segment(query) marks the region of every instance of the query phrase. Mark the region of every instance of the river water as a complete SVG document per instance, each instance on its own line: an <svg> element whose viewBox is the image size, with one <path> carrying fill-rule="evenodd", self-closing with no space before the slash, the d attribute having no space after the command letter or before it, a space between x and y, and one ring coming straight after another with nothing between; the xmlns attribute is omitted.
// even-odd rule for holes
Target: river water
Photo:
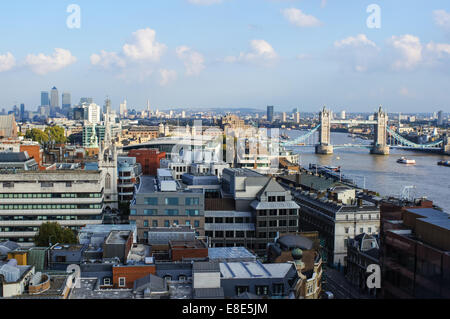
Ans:
<svg viewBox="0 0 450 319"><path fill-rule="evenodd" d="M368 149L349 148L345 149L335 149L334 155L316 155L314 147L301 147L293 146L287 147L300 155L300 164L306 168L312 163L330 166L342 166L342 175L352 180L361 187L371 190L379 193L383 196L389 195L400 196L406 186L415 186L409 192L416 198L425 196L450 214L450 167L438 166L437 163L442 160L450 160L450 156L401 150L391 150L390 156L381 156L371 155ZM346 133L336 133L332 132L332 144L336 145L355 144L369 144L373 141L353 139ZM417 165L413 166L396 163L401 156L416 160ZM305 131L293 130L289 131L281 130L282 133L286 132L289 137L293 139L305 134ZM318 134L309 140L318 143Z"/></svg>

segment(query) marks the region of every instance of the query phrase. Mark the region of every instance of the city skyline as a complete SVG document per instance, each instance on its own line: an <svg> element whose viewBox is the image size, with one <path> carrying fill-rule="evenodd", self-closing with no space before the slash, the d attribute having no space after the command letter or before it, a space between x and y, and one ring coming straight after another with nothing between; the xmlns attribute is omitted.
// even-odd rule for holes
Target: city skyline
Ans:
<svg viewBox="0 0 450 319"><path fill-rule="evenodd" d="M4 4L0 25L6 30L0 51L0 85L6 90L0 99L1 108L23 103L31 110L38 106L37 93L55 86L71 93L73 97L91 96L96 101L103 101L105 96L110 96L114 110L126 98L130 105L145 106L148 98L153 107L164 109L174 106L187 109L204 107L257 108L263 110L269 105L275 105L279 112L292 110L294 106L305 112L314 112L324 105L352 112L372 112L380 103L392 112L419 112L425 109L448 110L448 96L450 56L450 9L446 1L435 1L431 4L412 4L406 1L376 1L381 10L381 28L368 28L368 3L339 3L335 1L298 1L252 0L244 2L222 1L179 0L160 3L140 3L131 7L121 3L77 1L81 11L80 29L66 26L68 4L49 1L27 4L28 10L19 10L20 3ZM127 21L125 26L117 21Z"/></svg>

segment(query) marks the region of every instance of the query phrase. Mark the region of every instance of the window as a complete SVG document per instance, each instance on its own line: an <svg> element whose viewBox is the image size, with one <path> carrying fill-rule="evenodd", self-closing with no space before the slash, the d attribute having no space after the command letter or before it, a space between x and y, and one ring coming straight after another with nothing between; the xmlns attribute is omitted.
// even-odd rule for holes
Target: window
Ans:
<svg viewBox="0 0 450 319"><path fill-rule="evenodd" d="M223 223L223 218L215 218L215 223Z"/></svg>
<svg viewBox="0 0 450 319"><path fill-rule="evenodd" d="M153 220L152 223L152 227L158 227L158 220Z"/></svg>
<svg viewBox="0 0 450 319"><path fill-rule="evenodd" d="M120 277L119 280L119 287L125 287L126 285L126 278L124 277Z"/></svg>
<svg viewBox="0 0 450 319"><path fill-rule="evenodd" d="M189 216L199 216L200 212L199 214L199 210L186 210L186 214Z"/></svg>
<svg viewBox="0 0 450 319"><path fill-rule="evenodd" d="M236 231L236 237L239 238L244 238L245 236L245 232L243 231Z"/></svg>
<svg viewBox="0 0 450 319"><path fill-rule="evenodd" d="M282 296L284 291L284 285L282 284L273 284L273 295L280 296Z"/></svg>
<svg viewBox="0 0 450 319"><path fill-rule="evenodd" d="M186 220L186 225L188 226L192 225L191 224L190 220Z"/></svg>
<svg viewBox="0 0 450 319"><path fill-rule="evenodd" d="M164 227L170 227L170 221L169 220L165 220L164 223Z"/></svg>
<svg viewBox="0 0 450 319"><path fill-rule="evenodd" d="M148 220L144 220L144 227L149 227L149 221Z"/></svg>
<svg viewBox="0 0 450 319"><path fill-rule="evenodd" d="M146 205L150 205L154 206L158 205L158 198L154 197L156 198L145 198L145 203Z"/></svg>
<svg viewBox="0 0 450 319"><path fill-rule="evenodd" d="M105 178L105 189L110 190L111 188L111 175L108 173Z"/></svg>
<svg viewBox="0 0 450 319"><path fill-rule="evenodd" d="M178 226L179 225L179 221L178 220L174 220L173 223L173 224Z"/></svg>
<svg viewBox="0 0 450 319"><path fill-rule="evenodd" d="M364 228L360 228L360 233L364 233Z"/></svg>
<svg viewBox="0 0 450 319"><path fill-rule="evenodd" d="M234 231L226 231L226 237L229 238L233 238L234 236Z"/></svg>
<svg viewBox="0 0 450 319"><path fill-rule="evenodd" d="M349 227L346 227L345 229L345 233L348 234L349 232Z"/></svg>
<svg viewBox="0 0 450 319"><path fill-rule="evenodd" d="M176 209L169 209L165 210L165 215L170 216L175 216L179 215L179 211Z"/></svg>
<svg viewBox="0 0 450 319"><path fill-rule="evenodd" d="M194 227L198 228L199 226L200 228L200 221L196 220L194 222Z"/></svg>
<svg viewBox="0 0 450 319"><path fill-rule="evenodd" d="M144 215L150 216L155 215L156 215L157 211L152 209L153 210L144 210Z"/></svg>
<svg viewBox="0 0 450 319"><path fill-rule="evenodd" d="M249 287L247 286L236 286L236 295L238 295L238 296L242 294L242 293L249 292Z"/></svg>
<svg viewBox="0 0 450 319"><path fill-rule="evenodd" d="M371 234L372 233L372 229L370 226L368 229L368 233Z"/></svg>
<svg viewBox="0 0 450 319"><path fill-rule="evenodd" d="M177 206L179 205L179 199L177 198L165 198L165 203L166 205Z"/></svg>
<svg viewBox="0 0 450 319"><path fill-rule="evenodd" d="M224 232L222 231L216 231L215 233L215 237L219 238L223 238L224 236Z"/></svg>
<svg viewBox="0 0 450 319"><path fill-rule="evenodd" d="M259 227L266 227L267 226L267 222L265 221L260 221L259 223Z"/></svg>
<svg viewBox="0 0 450 319"><path fill-rule="evenodd" d="M267 286L257 286L255 287L256 293L256 295L261 296L261 295L266 296L269 294L269 287Z"/></svg>
<svg viewBox="0 0 450 319"><path fill-rule="evenodd" d="M190 205L199 205L199 198L186 198L185 201L185 205L189 206Z"/></svg>
<svg viewBox="0 0 450 319"><path fill-rule="evenodd" d="M279 226L282 227L287 225L287 221L285 220L280 220L279 222Z"/></svg>
<svg viewBox="0 0 450 319"><path fill-rule="evenodd" d="M270 221L269 223L269 227L277 227L277 221Z"/></svg>

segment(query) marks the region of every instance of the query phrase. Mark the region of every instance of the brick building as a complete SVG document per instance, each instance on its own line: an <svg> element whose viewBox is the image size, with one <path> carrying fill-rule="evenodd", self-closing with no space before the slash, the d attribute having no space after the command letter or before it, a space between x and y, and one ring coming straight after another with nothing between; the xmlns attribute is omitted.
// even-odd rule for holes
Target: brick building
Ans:
<svg viewBox="0 0 450 319"><path fill-rule="evenodd" d="M450 223L449 214L429 207L430 202L425 201L412 204L419 207L413 208L401 207L394 204L386 204L381 206L382 218L381 246L380 259L382 271L382 297L394 299L425 298L450 298Z"/></svg>
<svg viewBox="0 0 450 319"><path fill-rule="evenodd" d="M128 154L129 157L136 157L136 162L141 164L142 168L143 175L151 176L155 176L157 173L157 169L160 168L160 160L166 158L166 152L161 152L157 149L140 149L138 150L130 150Z"/></svg>
<svg viewBox="0 0 450 319"><path fill-rule="evenodd" d="M153 264L139 264L135 265L117 265L113 267L113 289L132 289L136 280L140 279L149 275L156 275L156 266Z"/></svg>

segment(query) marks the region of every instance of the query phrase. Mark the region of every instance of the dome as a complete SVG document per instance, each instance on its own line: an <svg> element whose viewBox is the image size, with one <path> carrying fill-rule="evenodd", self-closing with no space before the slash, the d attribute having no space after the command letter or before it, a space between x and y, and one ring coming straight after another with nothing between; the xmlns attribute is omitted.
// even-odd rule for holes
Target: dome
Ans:
<svg viewBox="0 0 450 319"><path fill-rule="evenodd" d="M300 248L296 248L292 251L292 255L294 259L295 260L301 260L303 256L303 252Z"/></svg>
<svg viewBox="0 0 450 319"><path fill-rule="evenodd" d="M311 250L313 247L313 241L305 237L304 237L297 235L287 235L280 238L276 241L280 244L283 249L285 249L290 250L295 248L299 248L303 250Z"/></svg>

